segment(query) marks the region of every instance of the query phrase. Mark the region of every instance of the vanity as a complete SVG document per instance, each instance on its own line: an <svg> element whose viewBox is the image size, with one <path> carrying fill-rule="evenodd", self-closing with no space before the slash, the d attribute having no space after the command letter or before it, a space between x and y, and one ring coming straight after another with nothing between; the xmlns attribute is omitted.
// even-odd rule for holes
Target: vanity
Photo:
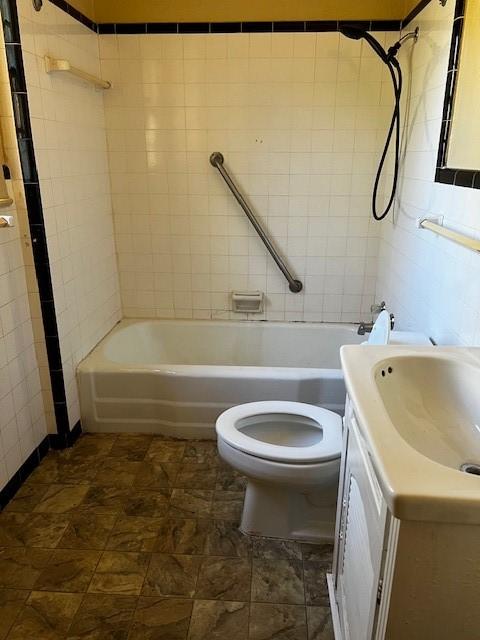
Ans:
<svg viewBox="0 0 480 640"><path fill-rule="evenodd" d="M480 403L480 349L416 347L370 347L349 346L341 348L341 356L348 394L345 419L333 566L328 582L336 640L474 640L480 637L480 474Z"/></svg>

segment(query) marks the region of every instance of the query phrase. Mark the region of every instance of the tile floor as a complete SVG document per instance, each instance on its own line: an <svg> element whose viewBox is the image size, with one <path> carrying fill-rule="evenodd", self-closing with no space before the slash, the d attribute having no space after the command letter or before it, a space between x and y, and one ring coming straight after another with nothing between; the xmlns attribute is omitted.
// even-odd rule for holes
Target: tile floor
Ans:
<svg viewBox="0 0 480 640"><path fill-rule="evenodd" d="M245 537L237 530L246 481L219 460L214 442L173 441L151 436L122 434L118 435L84 435L71 450L50 453L0 515L0 640L94 640L333 640L325 577L331 561L331 545L307 545Z"/></svg>

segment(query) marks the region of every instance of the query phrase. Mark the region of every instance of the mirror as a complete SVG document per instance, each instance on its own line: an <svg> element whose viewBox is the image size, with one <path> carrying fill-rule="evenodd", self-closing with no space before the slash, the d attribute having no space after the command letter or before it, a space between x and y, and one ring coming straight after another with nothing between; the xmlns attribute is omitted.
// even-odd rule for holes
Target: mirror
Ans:
<svg viewBox="0 0 480 640"><path fill-rule="evenodd" d="M459 65L454 98L451 129L447 151L447 166L465 169L480 169L480 117L478 117L478 111L480 104L480 0L467 0L463 29L460 46Z"/></svg>
<svg viewBox="0 0 480 640"><path fill-rule="evenodd" d="M480 0L457 0L456 4L448 71L441 137L438 158L437 181L480 188L480 118L478 114L480 107Z"/></svg>

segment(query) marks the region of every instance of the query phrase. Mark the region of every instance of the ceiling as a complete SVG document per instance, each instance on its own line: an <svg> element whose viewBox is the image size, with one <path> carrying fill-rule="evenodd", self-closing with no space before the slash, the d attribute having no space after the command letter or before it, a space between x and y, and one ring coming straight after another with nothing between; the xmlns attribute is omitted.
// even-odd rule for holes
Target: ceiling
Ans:
<svg viewBox="0 0 480 640"><path fill-rule="evenodd" d="M248 21L315 20L397 20L404 18L417 4L419 0L330 0L189 0L70 0L70 3L90 18L98 22L203 22Z"/></svg>

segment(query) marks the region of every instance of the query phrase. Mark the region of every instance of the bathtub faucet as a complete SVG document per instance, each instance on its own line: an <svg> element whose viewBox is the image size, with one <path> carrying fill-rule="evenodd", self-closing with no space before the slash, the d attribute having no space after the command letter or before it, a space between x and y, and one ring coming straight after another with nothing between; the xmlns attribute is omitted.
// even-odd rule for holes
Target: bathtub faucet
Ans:
<svg viewBox="0 0 480 640"><path fill-rule="evenodd" d="M374 324L374 322L361 322L359 325L357 332L358 335L364 335L371 332L373 328Z"/></svg>
<svg viewBox="0 0 480 640"><path fill-rule="evenodd" d="M361 322L359 325L357 332L358 335L364 335L371 332L373 328L375 323L373 321L371 322ZM393 313L391 313L390 316L390 329L392 330L394 329L395 321L395 317Z"/></svg>

